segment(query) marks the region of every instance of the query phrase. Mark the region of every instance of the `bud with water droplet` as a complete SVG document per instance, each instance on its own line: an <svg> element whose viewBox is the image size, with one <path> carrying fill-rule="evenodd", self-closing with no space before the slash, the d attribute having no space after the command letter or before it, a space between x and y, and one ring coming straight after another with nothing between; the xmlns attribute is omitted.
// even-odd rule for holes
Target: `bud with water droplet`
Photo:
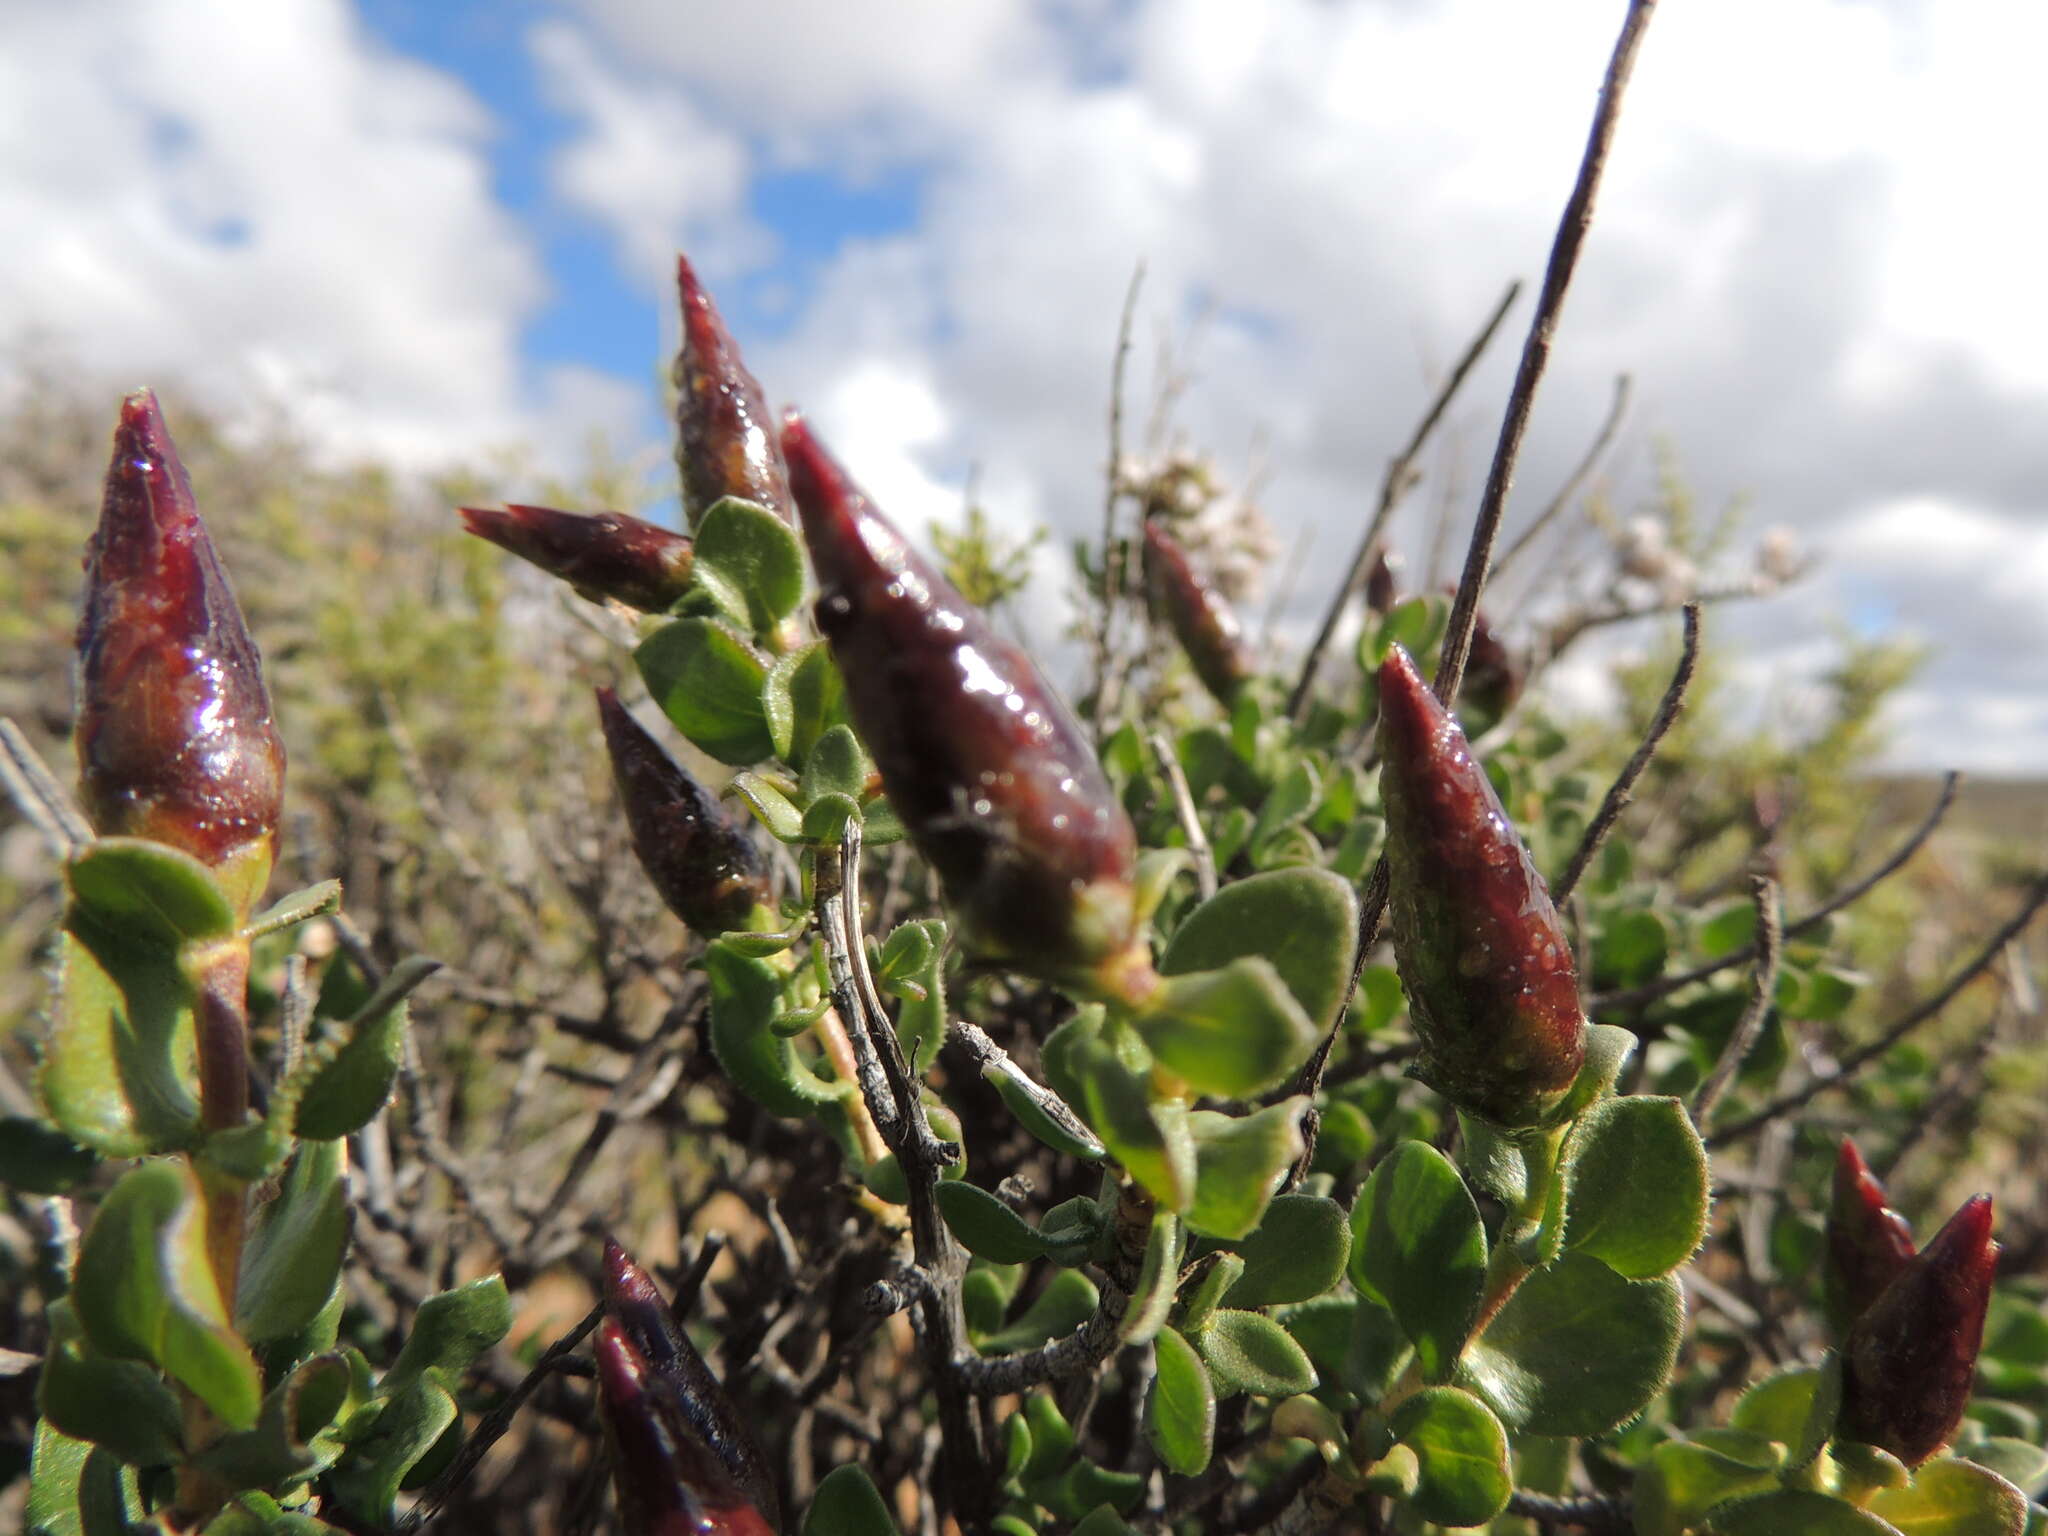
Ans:
<svg viewBox="0 0 2048 1536"><path fill-rule="evenodd" d="M1509 1127L1534 1123L1570 1087L1585 1057L1585 1027L1571 947L1545 885L1460 728L1421 679L1406 652L1396 647L1379 670L1379 745L1391 883L1389 913L1396 956L1422 1052L1419 1075L1462 1108Z"/></svg>
<svg viewBox="0 0 2048 1536"><path fill-rule="evenodd" d="M638 518L612 511L582 514L513 503L503 510L459 508L467 531L570 583L581 595L594 601L612 599L646 612L664 612L688 590L693 562L693 542L687 537Z"/></svg>
<svg viewBox="0 0 2048 1536"><path fill-rule="evenodd" d="M879 770L890 804L943 886L959 932L973 950L1043 975L1140 1000L1155 982L1136 918L1134 830L1106 779L1087 735L1021 649L1001 636L875 509L797 416L784 427L784 450L820 592L816 613L843 678L852 719Z"/></svg>

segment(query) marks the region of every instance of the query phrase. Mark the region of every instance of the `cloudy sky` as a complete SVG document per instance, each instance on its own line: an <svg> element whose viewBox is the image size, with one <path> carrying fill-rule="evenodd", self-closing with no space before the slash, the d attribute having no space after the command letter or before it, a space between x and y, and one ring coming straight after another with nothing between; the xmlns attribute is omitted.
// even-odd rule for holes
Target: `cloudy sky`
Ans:
<svg viewBox="0 0 2048 1536"><path fill-rule="evenodd" d="M0 0L0 377L34 353L126 380L172 380L230 415L287 411L317 443L423 466L522 440L562 463L598 428L623 448L659 441L654 382L676 329L664 281L675 248L692 251L772 395L804 404L883 504L913 526L955 512L970 465L993 513L1077 532L1098 518L1105 401L1116 319L1135 262L1147 262L1131 388L1141 417L1161 336L1197 336L1177 425L1236 475L1254 465L1283 545L1314 528L1288 632L1306 628L1431 386L1511 276L1538 277L1622 7L1614 0L1044 0L559 0ZM2036 68L2048 49L2048 10L1900 0L1666 0L1650 32L1509 516L1530 516L1593 437L1619 371L1634 375L1636 404L1608 480L1622 511L1645 494L1667 443L1707 508L1746 497L1750 533L1785 524L1824 564L1794 595L1713 612L1708 635L1789 716L1842 630L1922 636L1938 655L1898 712L1900 764L2040 773L2048 756L2048 299L2042 295ZM1482 479L1524 311L1451 421L1467 504ZM1430 534L1427 491L1396 526L1419 560Z"/></svg>

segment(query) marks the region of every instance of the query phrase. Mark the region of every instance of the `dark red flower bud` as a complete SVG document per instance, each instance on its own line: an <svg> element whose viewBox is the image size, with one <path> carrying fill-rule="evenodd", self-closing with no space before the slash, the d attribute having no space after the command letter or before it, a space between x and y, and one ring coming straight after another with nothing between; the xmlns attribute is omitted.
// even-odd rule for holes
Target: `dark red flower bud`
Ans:
<svg viewBox="0 0 2048 1536"><path fill-rule="evenodd" d="M633 717L609 687L595 690L614 776L637 857L667 907L693 929L710 936L742 927L756 907L770 903L771 895L760 854L713 797L687 773Z"/></svg>
<svg viewBox="0 0 2048 1536"><path fill-rule="evenodd" d="M77 743L85 808L100 833L145 838L175 846L211 867L245 913L261 893L275 851L285 766L257 651L198 512L189 482L153 394L143 390L124 399L106 483L101 521L87 551L84 611L77 638L79 681Z"/></svg>
<svg viewBox="0 0 2048 1536"><path fill-rule="evenodd" d="M1483 613L1475 614L1474 627L1459 702L1460 714L1473 723L1475 732L1487 729L1500 720L1519 697L1526 677L1521 663L1492 629Z"/></svg>
<svg viewBox="0 0 2048 1536"><path fill-rule="evenodd" d="M1368 607L1374 614L1385 615L1400 601L1401 593L1400 582L1401 558L1382 544L1377 551L1366 580L1365 594Z"/></svg>
<svg viewBox="0 0 2048 1536"><path fill-rule="evenodd" d="M594 1346L598 1372L600 1410L610 1448L623 1528L632 1536L775 1536L776 1529L689 1428L672 1393L664 1391L642 1354L619 1323L609 1318L600 1323Z"/></svg>
<svg viewBox="0 0 2048 1536"><path fill-rule="evenodd" d="M1585 1029L1571 947L1546 888L1459 727L1420 678L1406 652L1396 647L1379 671L1381 779L1391 880L1390 921L1397 960L1422 1050L1421 1075L1454 1103L1507 1126L1531 1123L1572 1083L1584 1059Z"/></svg>
<svg viewBox="0 0 2048 1536"><path fill-rule="evenodd" d="M1838 1337L1842 1336L1913 1259L1916 1250L1910 1227L1903 1217L1889 1208L1883 1188L1873 1176L1854 1142L1844 1137L1840 1147L1826 1223L1823 1274L1825 1309Z"/></svg>
<svg viewBox="0 0 2048 1536"><path fill-rule="evenodd" d="M1967 1201L1941 1231L1900 1272L1854 1323L1844 1347L1845 1374L1841 1434L1888 1451L1910 1466L1922 1464L1954 1436L1972 1394L1998 1249L1990 1237L1994 1209L1987 1195Z"/></svg>
<svg viewBox="0 0 2048 1536"><path fill-rule="evenodd" d="M1241 625L1226 600L1195 572L1185 551L1157 518L1145 521L1143 559L1154 608L1166 620L1204 686L1220 702L1229 706L1254 670Z"/></svg>
<svg viewBox="0 0 2048 1536"><path fill-rule="evenodd" d="M1138 996L1150 978L1134 907L1135 834L1084 732L1023 651L1002 637L872 506L794 413L782 440L819 587L818 619L843 677L853 722L875 761L891 803L920 852L937 872L965 942L978 951L1060 979L1092 974L1099 983Z"/></svg>
<svg viewBox="0 0 2048 1536"><path fill-rule="evenodd" d="M790 491L781 448L762 389L742 361L741 354L686 257L678 256L677 274L682 313L682 345L672 373L677 390L678 465L681 472L683 509L693 530L710 506L727 495L753 501L790 521Z"/></svg>
<svg viewBox="0 0 2048 1536"><path fill-rule="evenodd" d="M713 1375L652 1280L615 1241L607 1240L604 1258L605 1306L609 1317L638 1356L653 1390L672 1401L695 1443L710 1453L725 1477L775 1526L780 1524L780 1508L773 1470L729 1397Z"/></svg>
<svg viewBox="0 0 2048 1536"><path fill-rule="evenodd" d="M582 514L515 504L503 510L459 508L467 530L571 584L579 594L593 601L612 599L649 613L666 611L688 588L694 550L690 538L617 511Z"/></svg>

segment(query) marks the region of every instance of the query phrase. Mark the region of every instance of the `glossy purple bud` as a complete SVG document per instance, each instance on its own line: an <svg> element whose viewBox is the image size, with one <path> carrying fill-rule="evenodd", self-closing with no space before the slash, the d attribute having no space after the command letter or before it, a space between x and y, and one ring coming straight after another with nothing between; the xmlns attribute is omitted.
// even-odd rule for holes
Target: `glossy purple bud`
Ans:
<svg viewBox="0 0 2048 1536"><path fill-rule="evenodd" d="M691 928L709 937L744 926L755 908L770 903L771 894L760 853L711 795L689 775L633 717L609 687L595 690L614 779L626 816L636 856L666 905Z"/></svg>
<svg viewBox="0 0 2048 1536"><path fill-rule="evenodd" d="M1158 518L1144 522L1143 562L1154 610L1164 618L1206 689L1222 704L1230 705L1254 670L1242 627L1226 599L1196 573L1185 550Z"/></svg>
<svg viewBox="0 0 2048 1536"><path fill-rule="evenodd" d="M593 1345L598 1371L599 1405L611 1453L622 1524L629 1536L775 1536L778 1528L751 1501L722 1465L691 1429L672 1392L665 1390L644 1356L622 1325L609 1317L601 1322Z"/></svg>
<svg viewBox="0 0 2048 1536"><path fill-rule="evenodd" d="M144 390L123 400L100 522L86 553L86 598L77 638L79 699L76 735L83 801L95 828L103 834L142 837L178 847L212 868L246 914L262 891L276 847L286 756L272 717L258 653L199 514L190 484L152 392Z"/></svg>
<svg viewBox="0 0 2048 1536"><path fill-rule="evenodd" d="M1913 1259L1916 1249L1908 1222L1888 1206L1886 1195L1853 1142L1845 1137L1840 1146L1826 1222L1823 1279L1825 1309L1837 1336L1841 1337Z"/></svg>
<svg viewBox="0 0 2048 1536"><path fill-rule="evenodd" d="M611 599L647 612L665 612L688 588L694 556L690 538L617 511L582 514L515 504L503 510L459 508L467 531L570 583L580 595L596 602Z"/></svg>
<svg viewBox="0 0 2048 1536"><path fill-rule="evenodd" d="M852 721L878 768L891 805L941 882L961 936L973 950L1054 979L1092 978L1095 984L1138 998L1153 979L1138 931L1134 891L1136 838L1085 733L1021 648L1000 636L870 503L794 413L784 424L784 451L820 591L816 614L844 680Z"/></svg>
<svg viewBox="0 0 2048 1536"><path fill-rule="evenodd" d="M1511 1126L1537 1121L1573 1081L1584 1059L1585 1029L1571 947L1545 885L1461 730L1417 673L1408 655L1397 647L1380 668L1378 737L1391 883L1389 914L1396 956L1422 1052L1421 1075L1451 1101L1488 1119Z"/></svg>
<svg viewBox="0 0 2048 1536"><path fill-rule="evenodd" d="M607 1240L604 1256L604 1299L608 1317L619 1327L644 1364L652 1389L669 1398L697 1444L708 1451L726 1476L775 1527L780 1525L780 1508L773 1470L740 1413L697 1351L653 1281L615 1241Z"/></svg>
<svg viewBox="0 0 2048 1536"><path fill-rule="evenodd" d="M1899 1273L1853 1324L1844 1347L1844 1395L1840 1431L1846 1438L1883 1448L1910 1466L1919 1466L1953 1438L1972 1395L1998 1250L1991 1238L1993 1211L1991 1198L1980 1195L1966 1202L1942 1230Z"/></svg>
<svg viewBox="0 0 2048 1536"><path fill-rule="evenodd" d="M789 484L775 425L761 387L744 365L739 350L686 257L677 256L677 278L682 314L682 345L672 373L677 390L677 462L681 473L683 510L693 530L709 507L726 496L759 503L787 521L792 517Z"/></svg>

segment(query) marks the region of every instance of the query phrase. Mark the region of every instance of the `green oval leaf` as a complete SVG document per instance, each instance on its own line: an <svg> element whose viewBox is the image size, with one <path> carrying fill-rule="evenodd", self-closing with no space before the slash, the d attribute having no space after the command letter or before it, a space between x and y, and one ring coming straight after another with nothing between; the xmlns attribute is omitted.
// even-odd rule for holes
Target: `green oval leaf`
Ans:
<svg viewBox="0 0 2048 1536"><path fill-rule="evenodd" d="M722 625L705 618L676 619L655 630L635 650L635 661L654 699L678 730L708 755L735 766L748 766L772 756L774 749L763 704L764 666L749 648Z"/></svg>
<svg viewBox="0 0 2048 1536"><path fill-rule="evenodd" d="M795 804L777 787L762 776L751 771L744 771L734 776L729 788L743 799L759 821L781 842L796 843L803 840L803 816Z"/></svg>
<svg viewBox="0 0 2048 1536"><path fill-rule="evenodd" d="M1458 1364L1458 1383L1477 1391L1511 1428L1535 1434L1588 1436L1604 1433L1635 1415L1666 1382L1675 1359L1684 1312L1677 1285L1668 1279L1629 1282L1586 1254L1569 1253L1530 1274Z"/></svg>
<svg viewBox="0 0 2048 1536"><path fill-rule="evenodd" d="M1580 1121L1571 1141L1564 1247L1586 1252L1628 1279L1644 1279L1667 1273L1685 1263L1704 1237L1709 1205L1708 1165L1704 1146L1689 1116L1677 1098L1629 1097L1598 1102Z"/></svg>
<svg viewBox="0 0 2048 1536"><path fill-rule="evenodd" d="M1296 867L1251 876L1228 885L1190 912L1173 934L1158 967L1167 976L1222 969L1241 958L1257 956L1269 962L1319 1035L1330 1026L1347 985L1356 942L1357 904L1351 885L1328 870Z"/></svg>
<svg viewBox="0 0 2048 1536"><path fill-rule="evenodd" d="M795 610L803 595L804 563L800 545L787 523L767 509L744 499L725 497L705 511L695 531L693 572L700 578L712 574L738 595L744 616L756 634L766 635Z"/></svg>
<svg viewBox="0 0 2048 1536"><path fill-rule="evenodd" d="M425 1378L437 1378L451 1386L458 1383L471 1364L505 1335L512 1323L511 1299L501 1275L492 1274L428 1298L421 1306L397 1360L378 1384L379 1395L390 1396Z"/></svg>
<svg viewBox="0 0 2048 1536"><path fill-rule="evenodd" d="M1214 1380L1219 1396L1228 1396L1240 1391L1277 1399L1314 1390L1319 1378L1306 1352L1279 1323L1259 1313L1221 1308L1212 1313L1196 1342Z"/></svg>
<svg viewBox="0 0 2048 1536"><path fill-rule="evenodd" d="M235 1320L241 1336L255 1344L290 1335L306 1326L329 1301L346 1255L350 1221L345 1143L338 1139L302 1141L275 1197L259 1209L250 1228L237 1285Z"/></svg>
<svg viewBox="0 0 2048 1536"><path fill-rule="evenodd" d="M1309 1101L1300 1095L1239 1118L1211 1111L1195 1111L1186 1117L1196 1175L1192 1202L1185 1215L1189 1226L1200 1233L1229 1241L1242 1239L1259 1225L1279 1182L1303 1151L1301 1120Z"/></svg>
<svg viewBox="0 0 2048 1536"><path fill-rule="evenodd" d="M867 1472L849 1463L834 1469L821 1481L803 1522L802 1536L901 1536Z"/></svg>
<svg viewBox="0 0 2048 1536"><path fill-rule="evenodd" d="M702 962L711 984L709 1042L722 1070L743 1092L774 1114L787 1118L806 1118L816 1105L832 1102L855 1091L854 1083L822 1080L796 1053L790 1040L775 1033L775 1021L784 1014L783 995L788 976L766 960L742 952L720 940L706 947Z"/></svg>
<svg viewBox="0 0 2048 1536"><path fill-rule="evenodd" d="M37 1082L43 1105L59 1131L106 1157L137 1157L183 1148L198 1129L194 985L170 948L128 942L81 911L72 911L60 940L57 994Z"/></svg>
<svg viewBox="0 0 2048 1536"><path fill-rule="evenodd" d="M1344 1275L1351 1248L1351 1232L1344 1208L1326 1197L1290 1193L1273 1199L1257 1229L1238 1248L1245 1271L1223 1300L1230 1306L1247 1309L1308 1300L1329 1291Z"/></svg>
<svg viewBox="0 0 2048 1536"><path fill-rule="evenodd" d="M351 1134L375 1118L389 1098L403 1060L410 993L441 967L439 962L425 957L410 957L394 966L347 1025L346 1037L328 1036L308 1052L305 1080L291 1124L298 1137L327 1141Z"/></svg>
<svg viewBox="0 0 2048 1536"><path fill-rule="evenodd" d="M1406 1141L1394 1148L1367 1180L1354 1208L1350 1274L1358 1289L1387 1306L1415 1346L1426 1380L1445 1380L1476 1318L1488 1259L1485 1234L1474 1198L1451 1162L1424 1142Z"/></svg>
<svg viewBox="0 0 2048 1536"><path fill-rule="evenodd" d="M1156 1370L1146 1407L1145 1428L1147 1438L1168 1470L1188 1476L1202 1471L1211 1459L1216 1421L1216 1395L1207 1370L1194 1347L1173 1328L1162 1328L1155 1341Z"/></svg>
<svg viewBox="0 0 2048 1536"><path fill-rule="evenodd" d="M129 1170L105 1197L83 1242L70 1295L79 1319L95 1347L107 1356L150 1361L189 1389L229 1428L246 1429L255 1422L262 1395L260 1373L246 1345L236 1336L206 1250L205 1209L197 1178L183 1162L155 1161Z"/></svg>
<svg viewBox="0 0 2048 1536"><path fill-rule="evenodd" d="M1989 1469L1949 1456L1922 1465L1908 1487L1878 1491L1868 1503L1869 1512L1890 1523L1906 1536L2022 1536L2028 1522L2027 1499L2021 1489Z"/></svg>
<svg viewBox="0 0 2048 1536"><path fill-rule="evenodd" d="M1134 1023L1158 1061L1200 1093L1233 1098L1249 1097L1275 1085L1303 1062L1321 1035L1268 961L1249 955L1220 968L1168 977Z"/></svg>
<svg viewBox="0 0 2048 1536"><path fill-rule="evenodd" d="M1820 1493L1801 1490L1781 1490L1731 1502L1713 1513L1709 1529L1717 1536L1817 1536L1900 1536L1896 1528L1882 1519Z"/></svg>
<svg viewBox="0 0 2048 1536"><path fill-rule="evenodd" d="M1017 1264L1043 1256L1045 1245L1037 1230L995 1196L965 1181L940 1184L935 1192L940 1213L948 1228L969 1252L994 1263Z"/></svg>
<svg viewBox="0 0 2048 1536"><path fill-rule="evenodd" d="M227 937L237 928L234 909L207 867L190 854L164 844L138 838L114 837L99 839L71 857L65 875L75 905L127 941L170 947Z"/></svg>
<svg viewBox="0 0 2048 1536"><path fill-rule="evenodd" d="M1702 1444L1671 1440L1655 1448L1648 1463L1639 1470L1633 1486L1635 1536L1681 1536L1701 1523L1709 1511L1721 1503L1769 1490L1778 1485L1777 1472L1767 1464L1761 1467Z"/></svg>
<svg viewBox="0 0 2048 1536"><path fill-rule="evenodd" d="M167 1464L177 1459L183 1438L182 1410L177 1396L154 1369L135 1360L113 1358L92 1346L68 1301L59 1301L49 1309L49 1346L37 1385L37 1408L42 1417L68 1437L104 1446L127 1465L148 1467Z"/></svg>
<svg viewBox="0 0 2048 1536"><path fill-rule="evenodd" d="M762 698L764 714L776 755L800 769L823 732L846 719L843 682L823 641L781 657L764 677Z"/></svg>
<svg viewBox="0 0 2048 1536"><path fill-rule="evenodd" d="M1410 1500L1417 1515L1443 1525L1465 1527L1482 1525L1504 1510L1511 1490L1506 1433L1496 1416L1477 1398L1454 1387L1428 1387L1405 1400L1394 1413L1391 1427L1399 1442L1416 1452L1419 1473Z"/></svg>
<svg viewBox="0 0 2048 1536"><path fill-rule="evenodd" d="M1078 1330L1097 1309L1099 1298L1096 1286L1076 1270L1060 1270L1021 1316L1006 1327L992 1331L981 1342L981 1352L992 1355L1028 1351Z"/></svg>

